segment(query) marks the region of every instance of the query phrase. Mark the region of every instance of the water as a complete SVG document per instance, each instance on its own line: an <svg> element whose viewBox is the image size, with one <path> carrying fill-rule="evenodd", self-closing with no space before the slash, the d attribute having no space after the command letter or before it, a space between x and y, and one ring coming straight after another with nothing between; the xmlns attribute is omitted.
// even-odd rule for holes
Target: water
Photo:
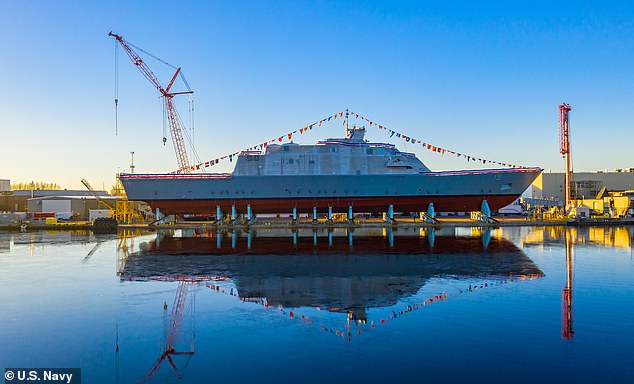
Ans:
<svg viewBox="0 0 634 384"><path fill-rule="evenodd" d="M634 321L634 262L632 258L633 228L514 227L493 230L463 228L436 230L346 230L288 233L273 230L244 233L178 231L167 233L123 233L99 236L84 232L0 233L0 367L81 367L83 383L142 382L340 382L480 382L495 383L548 381L619 383L634 382L634 342L630 329ZM570 283L570 301L565 298Z"/></svg>

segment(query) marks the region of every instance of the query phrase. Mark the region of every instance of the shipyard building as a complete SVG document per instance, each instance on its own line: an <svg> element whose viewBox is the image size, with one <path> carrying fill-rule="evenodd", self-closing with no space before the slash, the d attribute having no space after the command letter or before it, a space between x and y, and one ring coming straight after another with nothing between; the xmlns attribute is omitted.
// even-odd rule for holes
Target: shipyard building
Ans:
<svg viewBox="0 0 634 384"><path fill-rule="evenodd" d="M579 209L585 209L588 215L611 217L630 217L634 215L634 169L629 169L625 171L619 169L612 172L581 172L572 174L570 189L572 198ZM565 173L542 173L533 183L525 195L533 196L527 201L537 206L563 206L564 197Z"/></svg>
<svg viewBox="0 0 634 384"><path fill-rule="evenodd" d="M113 197L109 197L105 191L97 191L93 192L86 190L15 190L11 191L10 186L10 180L0 179L0 212L21 212L42 213L46 212L53 213L64 213L72 217L80 219L88 219L90 211L102 208L95 195L99 196L102 200L113 199Z"/></svg>
<svg viewBox="0 0 634 384"><path fill-rule="evenodd" d="M604 187L609 191L634 191L634 168L626 171L608 172L581 172L573 174L571 184L571 193L579 199L594 199ZM549 173L543 172L533 183L530 188L531 193L533 198L537 198L552 199L560 201L564 201L564 195L565 173Z"/></svg>

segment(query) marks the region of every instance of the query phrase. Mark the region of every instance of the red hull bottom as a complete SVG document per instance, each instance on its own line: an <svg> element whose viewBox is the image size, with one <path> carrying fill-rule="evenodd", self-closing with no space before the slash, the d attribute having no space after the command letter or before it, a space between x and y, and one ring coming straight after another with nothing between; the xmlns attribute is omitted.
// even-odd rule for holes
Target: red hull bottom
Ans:
<svg viewBox="0 0 634 384"><path fill-rule="evenodd" d="M487 200L489 207L494 211L510 204L519 196L515 195L477 195L475 196L450 196L398 197L342 198L307 199L227 199L219 200L215 199L199 200L151 200L147 201L153 209L157 208L164 214L215 214L218 205L223 212L231 212L233 204L238 213L246 213L248 204L254 214L265 213L277 213L292 212L293 208L297 208L297 213L312 213L315 206L320 214L328 211L328 206L332 207L332 211L342 213L348 212L348 207L352 206L354 212L375 213L388 212L388 206L392 203L394 212L414 212L427 211L429 204L433 202L435 212L460 212L481 211L482 200Z"/></svg>

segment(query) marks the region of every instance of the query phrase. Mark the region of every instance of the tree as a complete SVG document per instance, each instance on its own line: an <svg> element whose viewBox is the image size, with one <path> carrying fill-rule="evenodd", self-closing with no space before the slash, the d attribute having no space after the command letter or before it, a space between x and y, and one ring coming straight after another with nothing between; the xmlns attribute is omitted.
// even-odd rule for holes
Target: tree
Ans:
<svg viewBox="0 0 634 384"><path fill-rule="evenodd" d="M43 182L40 181L36 182L32 181L28 183L19 182L21 183L11 184L11 190L57 190L61 189L59 185L55 183Z"/></svg>

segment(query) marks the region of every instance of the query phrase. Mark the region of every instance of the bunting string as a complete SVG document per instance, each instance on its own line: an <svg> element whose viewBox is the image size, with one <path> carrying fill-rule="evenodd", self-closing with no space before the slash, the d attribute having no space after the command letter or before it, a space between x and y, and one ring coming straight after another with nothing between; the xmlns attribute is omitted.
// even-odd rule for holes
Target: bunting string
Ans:
<svg viewBox="0 0 634 384"><path fill-rule="evenodd" d="M416 145L420 144L422 148L436 153L442 155L446 153L450 154L459 158L463 158L469 162L472 161L484 164L496 164L504 167L517 168L527 168L527 166L512 164L491 160L485 159L475 156L461 153L434 145L430 143L399 132L388 128L385 125L379 124L359 114L349 111L350 115L356 119L360 119L368 123L370 127L375 127L378 129L386 131L390 138L395 136L409 143Z"/></svg>
<svg viewBox="0 0 634 384"><path fill-rule="evenodd" d="M400 132L393 130L366 117L357 113L346 110L328 116L314 122L303 127L242 150L210 160L190 166L190 171L199 171L204 169L226 161L233 162L233 159L241 154L247 154L250 152L260 152L266 149L268 145L290 141L294 135L301 135L316 127L320 127L325 123L339 119L340 118L344 126L346 124L345 117L346 113L355 118L367 122L370 126L386 132L390 138L396 137L414 145L420 145L422 149L428 150L441 155L449 154L458 158L462 158L469 162L473 162L485 164L492 164L505 167L514 168L528 168L527 166L508 163L492 160L458 152L450 149L444 148ZM171 173L182 173L181 169Z"/></svg>
<svg viewBox="0 0 634 384"><path fill-rule="evenodd" d="M286 308L281 305L271 305L266 297L247 298L240 297L236 289L215 283L207 283L206 287L213 292L232 296L237 298L244 303L250 303L259 305L266 309L275 311L288 318L310 326L315 326L324 331L335 336L345 338L349 341L354 337L376 329L398 318L423 308L450 298L479 291L483 289L525 280L532 280L542 278L543 274L524 274L520 275L512 275L505 277L494 277L479 283L471 283L467 288L459 289L453 293L443 291L428 297L419 303L405 303L403 308L391 310L389 314L375 321L373 319L369 322L365 319L356 319L353 312L348 312L346 324L338 328L333 328L321 322L316 322L314 318L297 312L298 308ZM226 277L217 277L210 279L216 282L230 280ZM316 306L317 311L322 309Z"/></svg>
<svg viewBox="0 0 634 384"><path fill-rule="evenodd" d="M303 127L279 136L259 144L255 145L244 150L240 151L190 166L190 171L199 171L217 164L221 162L225 162L227 161L232 162L235 157L241 154L247 154L255 151L259 152L264 150L270 144L274 144L292 140L293 135L301 135L314 128L315 127L320 127L325 123L337 120L337 118L343 118L344 114L344 110L314 122ZM180 170L172 172L177 174L183 172Z"/></svg>

